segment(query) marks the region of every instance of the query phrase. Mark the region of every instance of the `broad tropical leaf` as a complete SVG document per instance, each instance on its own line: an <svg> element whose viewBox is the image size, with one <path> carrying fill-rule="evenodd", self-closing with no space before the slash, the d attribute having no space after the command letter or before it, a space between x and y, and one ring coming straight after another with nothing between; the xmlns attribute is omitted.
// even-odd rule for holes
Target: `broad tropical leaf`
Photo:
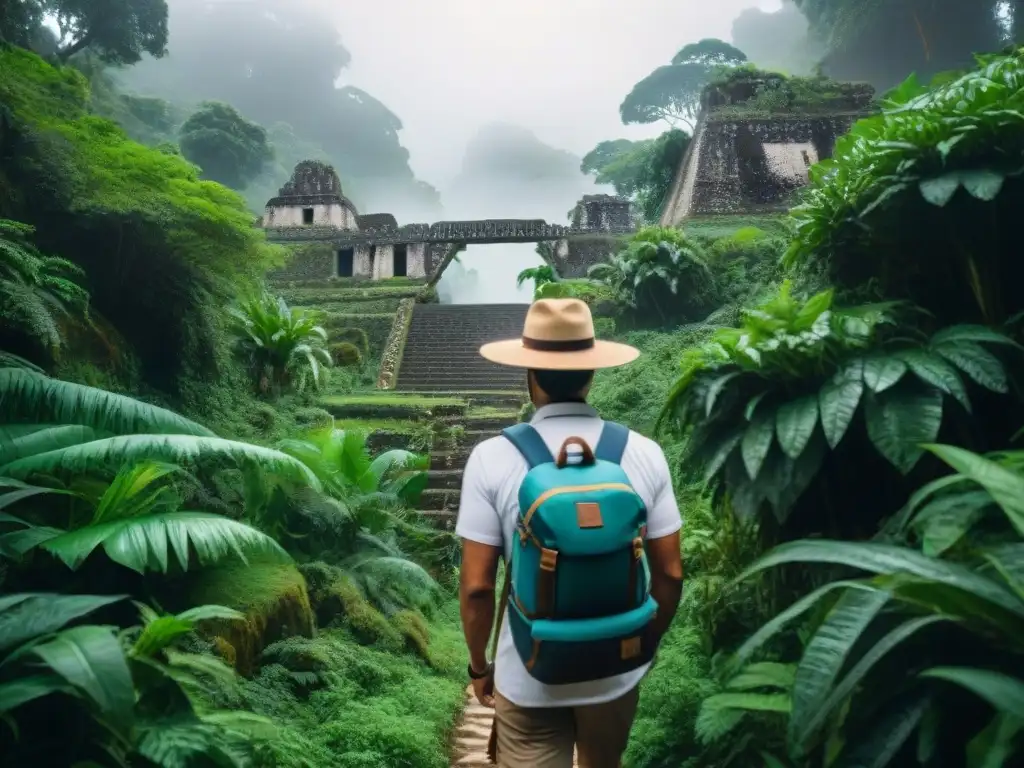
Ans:
<svg viewBox="0 0 1024 768"><path fill-rule="evenodd" d="M785 454L793 459L798 458L806 446L817 424L818 418L818 398L811 396L805 396L786 403L779 407L776 418L776 433L779 444Z"/></svg>
<svg viewBox="0 0 1024 768"><path fill-rule="evenodd" d="M19 369L0 369L0 423L80 425L111 434L175 434L214 437L214 432L169 410L148 404L129 397Z"/></svg>
<svg viewBox="0 0 1024 768"><path fill-rule="evenodd" d="M252 527L219 515L202 512L176 511L115 520L105 523L94 524L58 535L43 542L40 546L58 557L71 569L77 569L100 545L111 560L140 573L150 570L166 573L172 554L182 570L188 570L190 548L195 551L199 564L206 566L233 555L247 563L246 555L261 554L286 562L291 559L275 540Z"/></svg>
<svg viewBox="0 0 1024 768"><path fill-rule="evenodd" d="M819 394L819 405L822 425L830 447L835 448L842 439L854 416L861 399L864 385L862 380L863 372L862 363L857 361L848 368L841 371L832 379L823 386Z"/></svg>
<svg viewBox="0 0 1024 768"><path fill-rule="evenodd" d="M922 677L937 679L953 683L966 689L983 699L998 711L1002 712L1024 721L1024 681L996 671L980 668L958 667L934 667L921 673Z"/></svg>
<svg viewBox="0 0 1024 768"><path fill-rule="evenodd" d="M1024 537L1024 475L1015 473L991 460L958 447L945 445L925 445L926 448L952 467L961 475L973 481L986 490L1003 511L1020 536Z"/></svg>
<svg viewBox="0 0 1024 768"><path fill-rule="evenodd" d="M4 597L0 602L0 654L6 653L35 638L55 632L71 622L101 608L123 600L121 596L106 597L82 595L65 595L42 593L24 593Z"/></svg>
<svg viewBox="0 0 1024 768"><path fill-rule="evenodd" d="M80 626L63 631L50 641L34 646L31 651L56 673L95 702L105 716L119 728L126 729L133 720L135 700L135 688L120 642L109 628L94 626Z"/></svg>
<svg viewBox="0 0 1024 768"><path fill-rule="evenodd" d="M923 390L890 390L880 395L869 396L866 400L865 409L866 426L869 437L880 453L903 474L910 473L924 452L923 444L934 441L940 429L942 420L942 394L933 388Z"/></svg>
<svg viewBox="0 0 1024 768"><path fill-rule="evenodd" d="M54 475L94 472L103 468L116 467L148 461L156 461L174 464L186 464L209 459L228 459L240 465L254 465L266 472L275 473L320 491L320 482L305 464L277 450L221 438L186 435L158 435L138 434L108 438L20 459L0 468L0 474L23 479L36 472Z"/></svg>

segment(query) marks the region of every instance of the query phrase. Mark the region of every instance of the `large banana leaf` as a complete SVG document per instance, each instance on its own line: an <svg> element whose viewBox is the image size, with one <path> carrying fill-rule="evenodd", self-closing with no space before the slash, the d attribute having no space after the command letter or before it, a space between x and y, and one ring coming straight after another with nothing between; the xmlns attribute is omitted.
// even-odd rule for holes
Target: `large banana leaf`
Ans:
<svg viewBox="0 0 1024 768"><path fill-rule="evenodd" d="M202 566L210 565L234 554L246 563L246 554L267 555L278 560L290 562L291 558L273 538L245 524L219 515L202 512L181 511L150 514L139 517L118 519L64 532L48 529L54 534L38 545L59 558L71 569L76 569L100 546L111 560L140 573L150 570L166 573L172 554L183 571L189 568L190 546Z"/></svg>
<svg viewBox="0 0 1024 768"><path fill-rule="evenodd" d="M136 434L103 439L23 458L1 467L0 474L23 479L37 472L57 475L85 473L147 461L183 464L212 459L229 460L238 465L256 466L264 472L280 475L321 490L320 482L311 470L302 462L277 450L220 438L179 434L175 435Z"/></svg>
<svg viewBox="0 0 1024 768"><path fill-rule="evenodd" d="M59 424L75 424L114 434L177 434L213 437L214 433L205 427L169 410L99 389L56 379L34 372L10 368L0 368L0 423Z"/></svg>
<svg viewBox="0 0 1024 768"><path fill-rule="evenodd" d="M65 595L42 593L22 593L0 597L0 656L16 650L24 644L56 631L73 621L101 608L123 600L122 596Z"/></svg>
<svg viewBox="0 0 1024 768"><path fill-rule="evenodd" d="M27 429L22 425L0 427L0 465L10 463L20 458L87 442L110 435L98 432L90 427L78 425L32 425Z"/></svg>
<svg viewBox="0 0 1024 768"><path fill-rule="evenodd" d="M98 706L106 721L126 732L133 719L135 700L135 688L123 649L112 629L96 626L80 626L63 631L51 640L33 647L32 652L57 674L90 698Z"/></svg>

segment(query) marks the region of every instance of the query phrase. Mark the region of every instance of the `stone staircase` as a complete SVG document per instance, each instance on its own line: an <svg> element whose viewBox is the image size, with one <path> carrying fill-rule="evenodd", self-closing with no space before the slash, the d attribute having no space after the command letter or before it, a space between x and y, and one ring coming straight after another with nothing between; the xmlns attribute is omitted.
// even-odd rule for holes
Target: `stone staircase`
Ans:
<svg viewBox="0 0 1024 768"><path fill-rule="evenodd" d="M422 514L432 520L438 527L450 530L454 528L459 502L463 470L471 451L477 444L498 434L503 429L517 422L519 410L527 398L524 393L512 399L505 395L499 400L488 401L486 394L472 395L471 404L461 415L448 417L448 421L461 427L457 434L443 433L436 434L434 447L430 454L430 467L427 486L421 497L419 507Z"/></svg>
<svg viewBox="0 0 1024 768"><path fill-rule="evenodd" d="M493 390L525 390L525 372L519 369L502 367L485 360L479 355L479 347L487 342L520 336L528 304L459 305L418 304L414 310L400 366L396 390L412 392L459 392Z"/></svg>

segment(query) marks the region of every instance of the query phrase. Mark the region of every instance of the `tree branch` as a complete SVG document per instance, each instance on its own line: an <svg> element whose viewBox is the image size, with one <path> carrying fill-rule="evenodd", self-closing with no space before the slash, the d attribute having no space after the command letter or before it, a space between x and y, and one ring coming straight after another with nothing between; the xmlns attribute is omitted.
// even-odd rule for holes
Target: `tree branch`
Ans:
<svg viewBox="0 0 1024 768"><path fill-rule="evenodd" d="M93 34L85 34L79 40L63 49L57 51L57 56L59 61L64 65L69 58L82 50L92 43L93 38Z"/></svg>

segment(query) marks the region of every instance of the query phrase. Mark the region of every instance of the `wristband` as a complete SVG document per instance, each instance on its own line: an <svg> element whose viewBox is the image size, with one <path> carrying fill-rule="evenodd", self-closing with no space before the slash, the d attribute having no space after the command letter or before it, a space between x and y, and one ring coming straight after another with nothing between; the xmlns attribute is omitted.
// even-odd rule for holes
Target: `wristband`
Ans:
<svg viewBox="0 0 1024 768"><path fill-rule="evenodd" d="M475 673L470 662L467 666L467 672L470 679L475 680L484 679L490 676L493 672L493 663L488 663L483 671L479 673Z"/></svg>

